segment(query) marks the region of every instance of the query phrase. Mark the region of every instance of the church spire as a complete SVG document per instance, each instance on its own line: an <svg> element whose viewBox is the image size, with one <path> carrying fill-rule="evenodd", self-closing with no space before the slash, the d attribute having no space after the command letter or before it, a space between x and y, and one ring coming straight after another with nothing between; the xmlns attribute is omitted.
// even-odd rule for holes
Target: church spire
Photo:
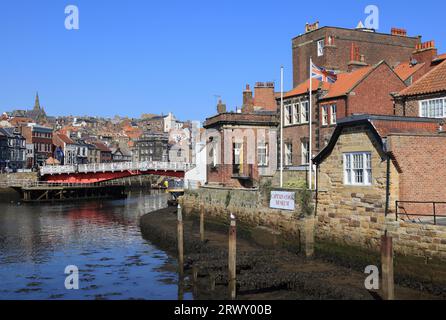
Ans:
<svg viewBox="0 0 446 320"><path fill-rule="evenodd" d="M41 109L40 105L39 96L38 92L36 92L36 96L35 101L34 110L39 110Z"/></svg>

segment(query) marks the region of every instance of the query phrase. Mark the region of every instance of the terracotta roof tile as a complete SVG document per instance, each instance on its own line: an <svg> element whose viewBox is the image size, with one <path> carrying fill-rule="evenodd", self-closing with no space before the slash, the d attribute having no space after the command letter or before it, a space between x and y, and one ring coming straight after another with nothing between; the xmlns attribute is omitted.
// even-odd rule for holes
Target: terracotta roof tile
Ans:
<svg viewBox="0 0 446 320"><path fill-rule="evenodd" d="M446 61L444 61L430 72L429 72L413 84L400 92L399 96L409 96L427 94L440 92L442 91L446 91Z"/></svg>
<svg viewBox="0 0 446 320"><path fill-rule="evenodd" d="M58 133L57 136L60 140L67 144L75 144L75 142L70 138L66 135L64 134Z"/></svg>
<svg viewBox="0 0 446 320"><path fill-rule="evenodd" d="M424 63L418 63L420 64L413 65L409 62L399 64L396 68L395 66L394 72L404 81L408 79L411 76L419 70L426 64Z"/></svg>
<svg viewBox="0 0 446 320"><path fill-rule="evenodd" d="M310 85L310 81L306 80L290 91L284 94L284 98L287 98L300 95L305 94L308 92ZM312 90L315 91L318 89L321 84L321 81L314 79L312 79ZM326 82L322 82L322 88L326 90L328 90L330 86L330 84Z"/></svg>
<svg viewBox="0 0 446 320"><path fill-rule="evenodd" d="M407 121L381 120L373 120L371 121L378 133L382 137L386 137L390 134L405 134L403 133L412 134L437 134L439 126L438 122L427 121L425 122L420 121L418 122L410 121L410 119Z"/></svg>
<svg viewBox="0 0 446 320"><path fill-rule="evenodd" d="M375 67L364 67L356 70L350 73L341 73L337 75L337 81L330 86L330 89L326 96L322 97L325 99L329 98L333 98L345 95L351 90L375 68Z"/></svg>
<svg viewBox="0 0 446 320"><path fill-rule="evenodd" d="M105 152L111 152L111 151L106 145L101 142L94 142L93 145L95 145L100 151Z"/></svg>
<svg viewBox="0 0 446 320"><path fill-rule="evenodd" d="M441 54L437 56L433 59L433 62L437 62L441 61L446 60L446 52L445 54Z"/></svg>

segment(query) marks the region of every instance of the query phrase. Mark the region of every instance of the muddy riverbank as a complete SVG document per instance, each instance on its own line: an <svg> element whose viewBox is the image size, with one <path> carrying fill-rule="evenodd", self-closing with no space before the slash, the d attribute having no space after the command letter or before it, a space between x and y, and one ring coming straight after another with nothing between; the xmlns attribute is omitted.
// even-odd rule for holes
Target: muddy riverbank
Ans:
<svg viewBox="0 0 446 320"><path fill-rule="evenodd" d="M239 299L344 299L367 300L379 299L380 292L370 292L365 289L364 282L366 275L356 271L352 268L329 262L325 259L309 259L279 247L264 244L265 236L252 237L253 233L250 228L239 223L238 228L237 253L237 290ZM194 291L194 299L226 299L228 295L227 253L228 239L228 223L224 221L206 218L205 229L205 242L201 242L199 234L199 222L195 216L185 216L184 223L185 253L185 281L179 286ZM168 208L142 216L140 225L143 236L153 244L175 257L177 252L176 219L176 208ZM396 298L401 299L438 299L438 296L396 285ZM175 268L172 264L167 268Z"/></svg>

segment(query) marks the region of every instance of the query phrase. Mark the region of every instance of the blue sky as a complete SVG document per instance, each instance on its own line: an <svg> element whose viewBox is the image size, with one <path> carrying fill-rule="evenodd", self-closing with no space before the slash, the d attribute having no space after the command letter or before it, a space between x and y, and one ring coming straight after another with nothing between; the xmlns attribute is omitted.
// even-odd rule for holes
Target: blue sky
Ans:
<svg viewBox="0 0 446 320"><path fill-rule="evenodd" d="M165 113L172 111L181 119L202 119L215 113L216 95L221 95L230 109L241 105L242 91L246 83L253 84L257 81L275 81L279 88L281 64L285 66L285 89L292 89L291 39L303 32L305 23L319 20L322 26L355 27L360 20L365 21L364 7L372 3L380 8L380 32L389 32L391 27L407 28L409 35L423 35L423 41L435 39L440 52L445 52L446 36L444 32L443 17L446 5L443 1L424 0L421 7L410 1L324 1L250 1L165 1L133 0L127 1L107 0L2 0L0 4L0 111L32 107L35 93L39 91L42 104L50 115L89 115L112 116L117 114L137 117L144 113ZM70 4L78 5L80 13L80 30L70 32L64 28L65 7Z"/></svg>

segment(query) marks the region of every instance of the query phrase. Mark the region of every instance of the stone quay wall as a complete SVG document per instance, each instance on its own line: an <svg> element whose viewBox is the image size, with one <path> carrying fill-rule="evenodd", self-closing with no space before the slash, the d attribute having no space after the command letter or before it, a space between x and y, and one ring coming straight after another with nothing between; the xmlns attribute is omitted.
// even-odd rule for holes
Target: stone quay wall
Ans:
<svg viewBox="0 0 446 320"><path fill-rule="evenodd" d="M239 221L253 228L260 227L267 228L288 238L292 238L305 240L305 225L309 223L308 220L314 221L313 217L306 218L300 216L300 211L299 200L296 201L296 207L295 212L272 209L270 209L268 204L269 200L267 194L255 189L251 190L243 189L235 189L219 187L201 187L199 190L187 191L180 201L184 214L198 214L200 210L200 206L204 205L205 211L205 215L220 219L229 219L229 214L233 213ZM296 191L296 199L299 199L299 191Z"/></svg>
<svg viewBox="0 0 446 320"><path fill-rule="evenodd" d="M389 235L393 237L395 251L407 256L414 256L428 258L435 258L446 261L446 226L423 224L400 221L396 222L393 219L387 222L387 230Z"/></svg>
<svg viewBox="0 0 446 320"><path fill-rule="evenodd" d="M30 181L34 182L38 180L38 174L35 172L31 172L29 173L16 173L4 174L0 174L0 186L8 184L8 182L22 180Z"/></svg>
<svg viewBox="0 0 446 320"><path fill-rule="evenodd" d="M401 221L397 222L392 214L386 218L384 214L384 204L382 200L365 194L350 194L337 205L327 198L327 194L321 193L318 200L318 214L315 221L314 231L317 242L330 242L349 246L358 247L378 253L380 249L380 240L385 231L394 238L394 249L396 253L407 256L435 259L446 261L446 226L438 226ZM238 220L253 228L265 228L291 239L300 239L301 243L305 243L309 221L315 220L301 217L298 191L296 197L296 208L294 212L270 209L268 205L268 192L255 190L203 187L197 190L189 191L181 198L181 203L186 214L199 214L200 206L204 205L206 216L227 220L230 213L236 214ZM328 210L321 212L320 208Z"/></svg>

